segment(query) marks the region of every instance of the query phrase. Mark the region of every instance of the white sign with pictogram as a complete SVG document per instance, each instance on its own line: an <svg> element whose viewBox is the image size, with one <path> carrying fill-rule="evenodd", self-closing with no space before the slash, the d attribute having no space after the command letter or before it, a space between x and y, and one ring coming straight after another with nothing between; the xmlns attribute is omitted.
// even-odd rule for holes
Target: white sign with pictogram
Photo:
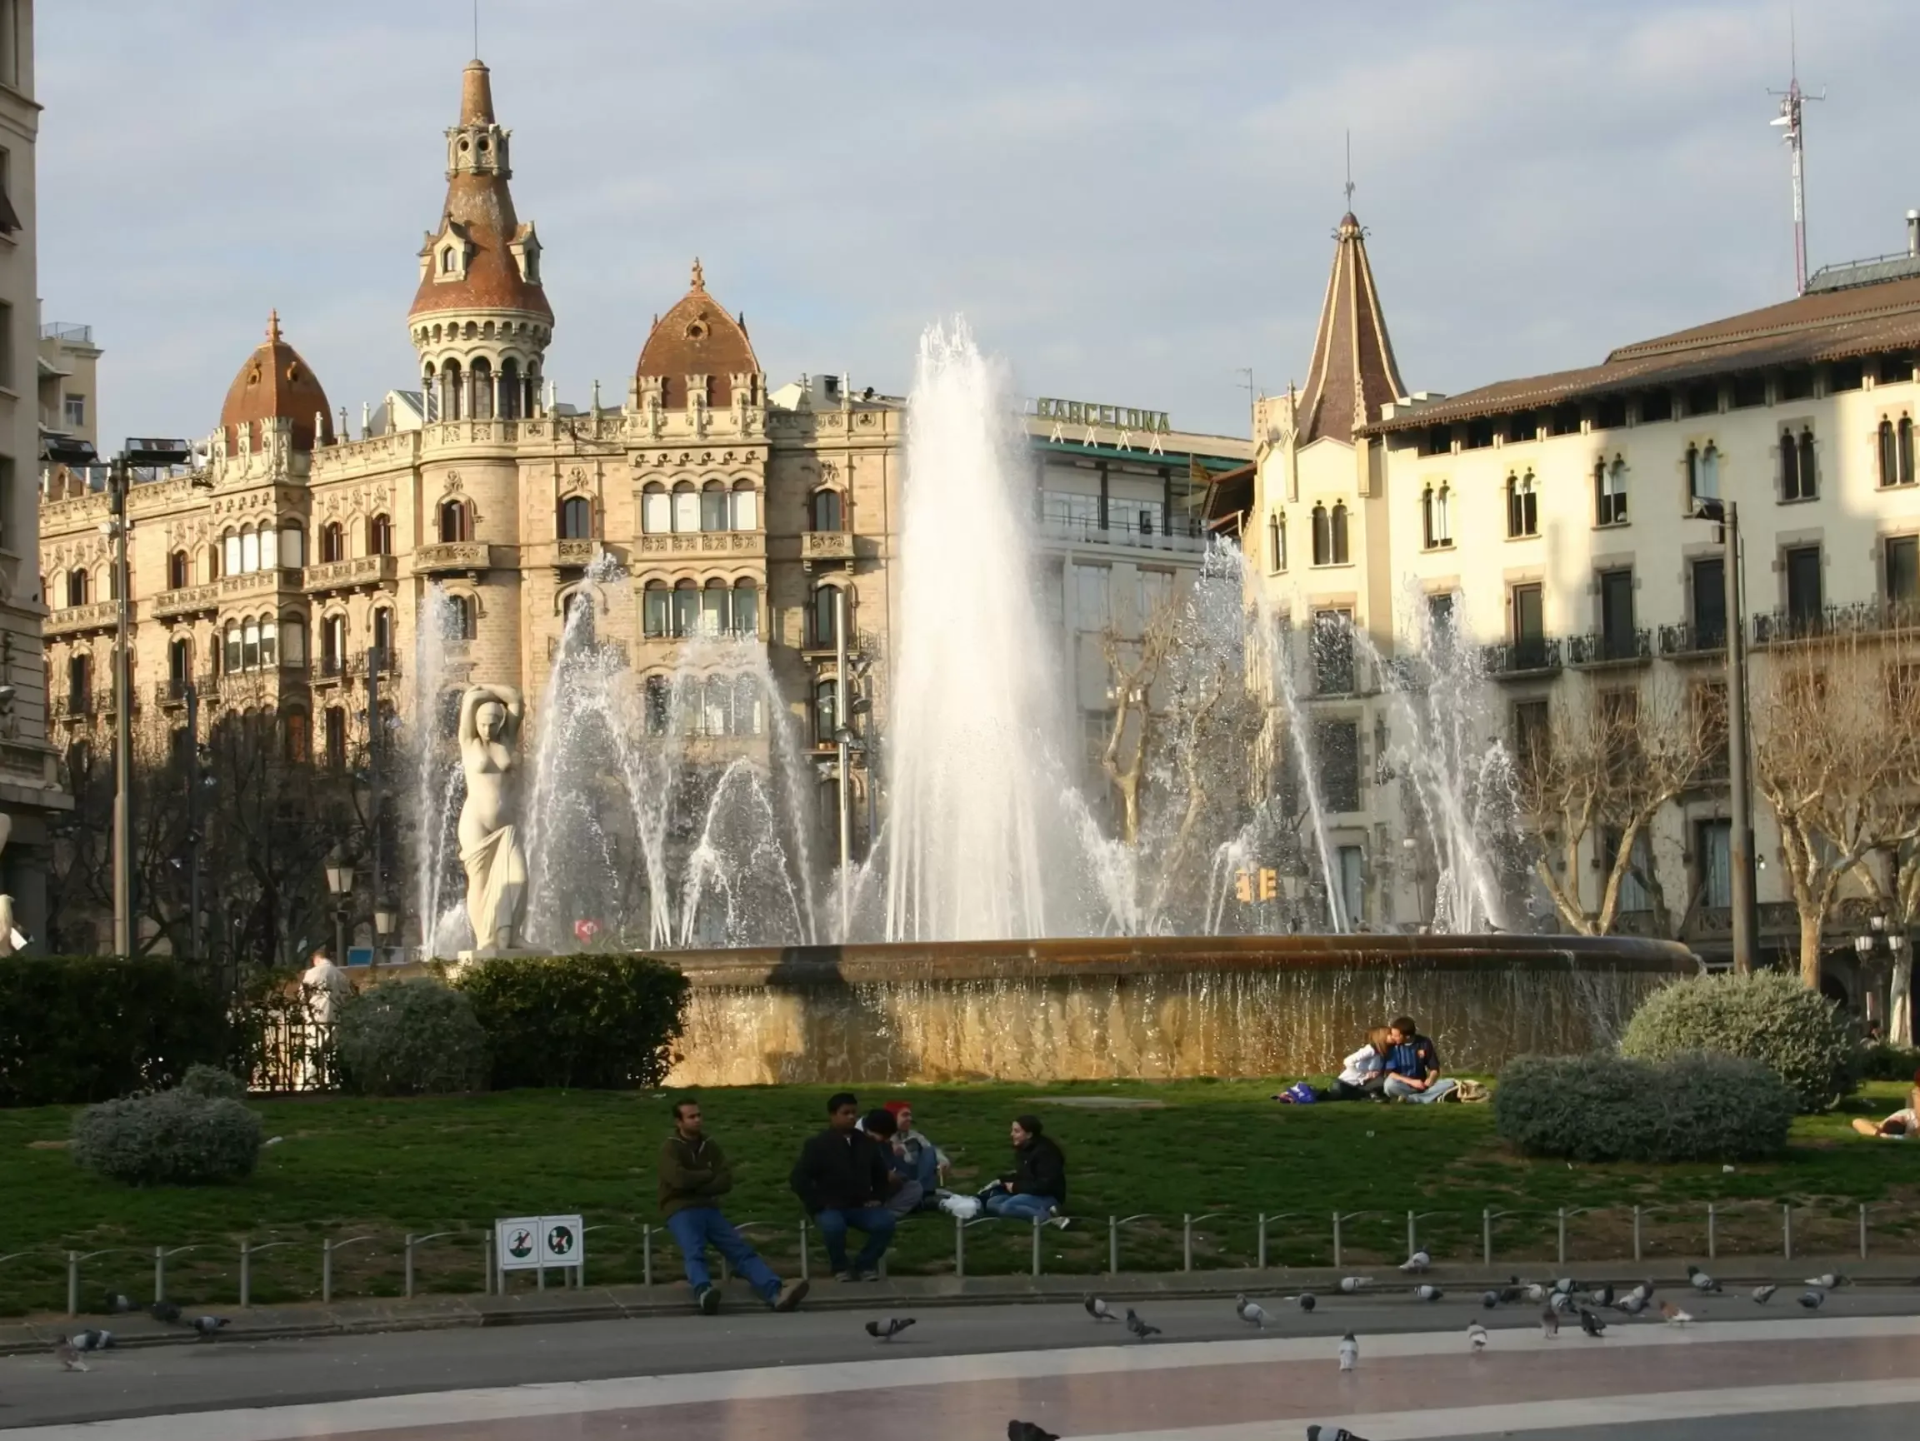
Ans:
<svg viewBox="0 0 1920 1441"><path fill-rule="evenodd" d="M498 1267L503 1271L557 1267L579 1267L584 1261L584 1225L581 1215L561 1215L508 1218L496 1220L496 1255Z"/></svg>

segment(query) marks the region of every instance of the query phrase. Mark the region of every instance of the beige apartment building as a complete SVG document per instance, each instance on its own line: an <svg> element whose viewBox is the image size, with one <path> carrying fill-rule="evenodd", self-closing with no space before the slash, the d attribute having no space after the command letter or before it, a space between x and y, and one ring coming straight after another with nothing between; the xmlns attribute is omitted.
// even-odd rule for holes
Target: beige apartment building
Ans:
<svg viewBox="0 0 1920 1441"><path fill-rule="evenodd" d="M96 345L91 325L63 321L41 322L38 331L37 373L39 425L42 436L57 437L98 450L98 363L103 351Z"/></svg>
<svg viewBox="0 0 1920 1441"><path fill-rule="evenodd" d="M446 199L421 248L408 328L419 359L418 379L353 417L337 407L277 314L240 368L193 466L137 479L129 498L136 716L158 709L176 729L192 682L207 726L238 710L273 716L287 754L346 761L365 713L369 674L408 724L452 689L483 681L520 686L536 714L573 607L590 604L592 637L638 676L648 725L665 725L671 696L695 760L768 752L771 727L762 700L731 673L687 677L713 649L689 643L720 635L758 641L823 787L835 779L836 601L842 593L860 701L851 723L883 759L906 414L904 400L819 374L771 390L743 318L720 303L696 260L685 291L653 321L619 404L561 405L543 374L557 322L543 288L543 241L512 203L511 134L496 121L488 69L476 60L464 70L458 123L446 132ZM1110 598L1161 595L1200 563L1207 476L1251 458L1248 441L1178 433L1161 413L1046 400L1024 421L1034 444L1035 532L1048 566L1039 606L1066 654L1132 606ZM56 740L102 742L112 706L110 654L116 618L100 475L54 467L43 478L40 559L49 593ZM412 674L423 626L450 625L435 695L423 695ZM858 851L883 804L863 756L852 778ZM1078 700L1092 727L1106 706L1103 678L1084 665ZM624 575L612 585L588 577L604 556Z"/></svg>
<svg viewBox="0 0 1920 1441"><path fill-rule="evenodd" d="M1487 738L1520 750L1561 688L1715 687L1727 624L1719 527L1693 517L1701 497L1738 502L1744 535L1747 626L1756 678L1797 639L1841 630L1870 636L1911 626L1920 597L1920 498L1912 444L1920 334L1920 235L1903 254L1822 270L1796 299L1617 349L1593 367L1505 382L1450 397L1408 392L1396 367L1359 224L1342 220L1331 286L1306 388L1256 407L1256 473L1215 495L1214 514L1239 525L1261 596L1303 636L1335 635L1349 623L1389 661L1383 666L1303 646L1297 673L1310 723L1351 749L1334 760L1329 809L1355 919L1381 928L1430 920L1432 903L1408 857L1411 821L1390 760L1405 713L1390 703L1392 664L1451 639L1475 648L1495 694ZM1642 858L1651 886L1628 883L1618 929L1650 929L1652 888L1664 895L1676 931L1709 958L1726 953L1729 918L1728 808L1724 781L1692 787L1661 814ZM1798 931L1767 806L1755 803L1763 944L1790 952ZM1567 882L1593 906L1604 875L1599 836ZM1858 904L1831 923L1836 952L1851 956ZM1523 924L1555 924L1537 892Z"/></svg>
<svg viewBox="0 0 1920 1441"><path fill-rule="evenodd" d="M30 941L44 932L50 823L71 804L58 785L55 757L47 738L47 686L42 644L43 599L39 578L36 504L32 479L40 453L41 420L33 371L37 360L35 143L41 110L34 97L32 0L0 0L0 814L8 824L0 857L0 893L13 897L15 925Z"/></svg>

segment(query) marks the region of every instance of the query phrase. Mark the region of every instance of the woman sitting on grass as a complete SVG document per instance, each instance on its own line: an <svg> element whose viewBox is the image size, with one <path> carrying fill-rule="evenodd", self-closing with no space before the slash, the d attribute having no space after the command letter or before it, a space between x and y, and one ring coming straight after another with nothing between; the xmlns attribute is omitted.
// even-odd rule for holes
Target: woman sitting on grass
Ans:
<svg viewBox="0 0 1920 1441"><path fill-rule="evenodd" d="M1367 1044L1345 1058L1342 1070L1330 1088L1319 1093L1318 1099L1325 1101L1381 1099L1387 1057L1392 1045L1391 1034L1387 1027L1376 1027L1368 1031Z"/></svg>
<svg viewBox="0 0 1920 1441"><path fill-rule="evenodd" d="M1877 1124L1863 1117L1852 1119L1852 1127L1858 1134L1896 1139L1905 1139L1920 1134L1920 1072L1916 1072L1915 1085L1908 1097L1906 1108L1895 1112Z"/></svg>

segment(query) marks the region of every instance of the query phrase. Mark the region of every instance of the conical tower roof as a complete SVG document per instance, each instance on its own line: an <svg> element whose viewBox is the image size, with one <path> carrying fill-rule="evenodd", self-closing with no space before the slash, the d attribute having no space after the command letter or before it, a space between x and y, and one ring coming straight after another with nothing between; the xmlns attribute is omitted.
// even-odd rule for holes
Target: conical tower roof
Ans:
<svg viewBox="0 0 1920 1441"><path fill-rule="evenodd" d="M1323 437L1351 444L1356 429L1380 418L1381 406L1405 394L1382 313L1366 247L1365 232L1351 211L1343 217L1336 233L1337 247L1307 380L1299 399L1297 443L1303 446Z"/></svg>

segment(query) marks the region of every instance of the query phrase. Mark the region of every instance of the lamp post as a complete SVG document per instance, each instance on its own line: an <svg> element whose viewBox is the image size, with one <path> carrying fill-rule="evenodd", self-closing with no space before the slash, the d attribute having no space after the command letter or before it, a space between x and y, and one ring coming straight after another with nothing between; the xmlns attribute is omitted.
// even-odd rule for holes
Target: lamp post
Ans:
<svg viewBox="0 0 1920 1441"><path fill-rule="evenodd" d="M346 927L350 894L354 878L353 867L337 847L329 856L325 869L327 886L335 901L336 965L345 965L347 956Z"/></svg>
<svg viewBox="0 0 1920 1441"><path fill-rule="evenodd" d="M1854 944L1861 966L1868 1022L1883 1020L1883 1036L1891 1045L1902 1046L1908 1044L1907 1033L1910 1023L1911 1006L1909 978L1900 974L1900 965L1908 938L1899 930L1890 926L1888 916L1876 914L1868 918L1869 930L1856 936ZM1873 1014L1879 987L1867 973L1867 966L1883 945L1890 960L1890 982L1887 1014L1883 1019Z"/></svg>
<svg viewBox="0 0 1920 1441"><path fill-rule="evenodd" d="M133 468L180 465L191 461L191 448L181 439L130 438L108 469L109 519L106 526L114 542L113 570L116 607L116 645L114 654L115 736L115 795L113 817L113 893L115 954L130 957L134 945L131 792L131 719L132 685L130 651L132 608L130 592L128 495Z"/></svg>
<svg viewBox="0 0 1920 1441"><path fill-rule="evenodd" d="M376 900L373 916L377 945L376 964L389 946L398 922L398 914L390 901ZM380 896L380 888L376 886L376 897Z"/></svg>
<svg viewBox="0 0 1920 1441"><path fill-rule="evenodd" d="M1738 973L1752 970L1758 925L1748 741L1747 663L1741 575L1742 557L1737 503L1696 496L1693 516L1720 524L1724 546L1723 576L1724 590L1729 777L1731 797L1730 845L1733 966Z"/></svg>

